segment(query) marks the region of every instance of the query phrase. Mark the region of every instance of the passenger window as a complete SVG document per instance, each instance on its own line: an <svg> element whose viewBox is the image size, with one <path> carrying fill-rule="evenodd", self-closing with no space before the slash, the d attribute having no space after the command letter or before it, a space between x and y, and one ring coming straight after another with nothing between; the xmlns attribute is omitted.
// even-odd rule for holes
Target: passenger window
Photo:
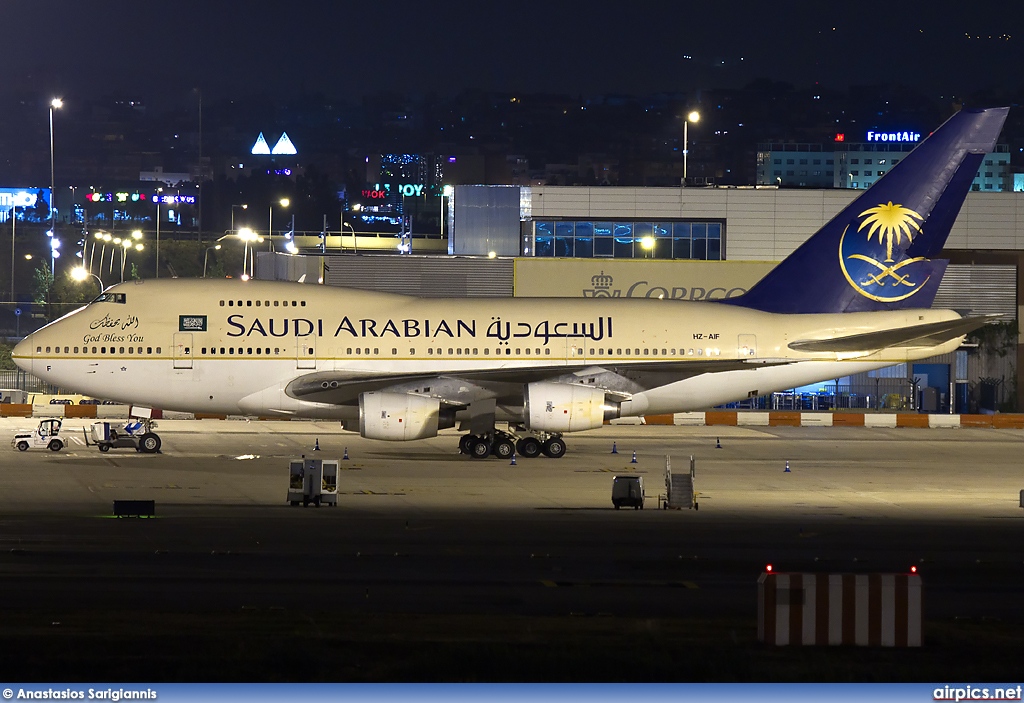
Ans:
<svg viewBox="0 0 1024 703"><path fill-rule="evenodd" d="M347 348L346 351L346 355L352 355L352 350L351 348Z"/></svg>
<svg viewBox="0 0 1024 703"><path fill-rule="evenodd" d="M146 349L146 353L148 354L152 354L152 349L151 347L147 347Z"/></svg>
<svg viewBox="0 0 1024 703"><path fill-rule="evenodd" d="M251 355L253 354L253 350L252 348L248 348L247 350L247 354Z"/></svg>
<svg viewBox="0 0 1024 703"><path fill-rule="evenodd" d="M374 348L373 350L373 354L375 355L379 355L379 348ZM313 353L313 351L312 347L309 351L309 352L312 356Z"/></svg>
<svg viewBox="0 0 1024 703"><path fill-rule="evenodd" d="M224 300L220 300L219 303L221 307L225 306L225 302Z"/></svg>
<svg viewBox="0 0 1024 703"><path fill-rule="evenodd" d="M398 352L397 348L392 348L392 354L397 356Z"/></svg>
<svg viewBox="0 0 1024 703"><path fill-rule="evenodd" d="M273 303L274 307L278 307L279 305L279 301L275 300Z"/></svg>
<svg viewBox="0 0 1024 703"><path fill-rule="evenodd" d="M129 347L128 350L128 354L133 354L134 349L131 347Z"/></svg>
<svg viewBox="0 0 1024 703"><path fill-rule="evenodd" d="M100 353L104 354L106 353L106 349L105 347L101 347L101 351Z"/></svg>
<svg viewBox="0 0 1024 703"><path fill-rule="evenodd" d="M260 355L262 351L260 348L256 348L256 350L255 351L257 355ZM257 303L259 302L258 300Z"/></svg>
<svg viewBox="0 0 1024 703"><path fill-rule="evenodd" d="M428 348L427 354L429 355L433 355L433 348Z"/></svg>
<svg viewBox="0 0 1024 703"><path fill-rule="evenodd" d="M410 355L415 355L416 351L415 352L415 348L410 348Z"/></svg>
<svg viewBox="0 0 1024 703"><path fill-rule="evenodd" d="M74 353L76 353L77 354L79 350L78 346L74 347Z"/></svg>
<svg viewBox="0 0 1024 703"><path fill-rule="evenodd" d="M46 352L49 353L51 352L51 347L47 346L46 348Z"/></svg>
<svg viewBox="0 0 1024 703"><path fill-rule="evenodd" d="M301 301L301 303L300 305L304 307L305 305L306 307L306 301Z"/></svg>
<svg viewBox="0 0 1024 703"><path fill-rule="evenodd" d="M96 347L92 347L92 353L95 354L97 353L97 349Z"/></svg>
<svg viewBox="0 0 1024 703"><path fill-rule="evenodd" d="M247 307L251 307L252 306L252 302L253 301L249 300L245 302Z"/></svg>
<svg viewBox="0 0 1024 703"><path fill-rule="evenodd" d="M234 306L234 301L232 300L230 301L228 301L228 306Z"/></svg>
<svg viewBox="0 0 1024 703"><path fill-rule="evenodd" d="M261 306L261 301L257 300L255 303L257 307Z"/></svg>
<svg viewBox="0 0 1024 703"><path fill-rule="evenodd" d="M158 355L162 353L162 349L161 347L157 347L156 350L156 354L158 354Z"/></svg>

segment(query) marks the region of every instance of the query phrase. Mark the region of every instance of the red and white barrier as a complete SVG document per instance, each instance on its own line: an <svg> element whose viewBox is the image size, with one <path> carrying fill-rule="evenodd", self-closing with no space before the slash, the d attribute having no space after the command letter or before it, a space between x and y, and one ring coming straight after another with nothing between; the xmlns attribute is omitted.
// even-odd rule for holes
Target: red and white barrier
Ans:
<svg viewBox="0 0 1024 703"><path fill-rule="evenodd" d="M899 647L922 645L922 608L920 575L912 574L809 574L768 572L761 575L758 582L758 640L767 644L784 645L850 645Z"/></svg>

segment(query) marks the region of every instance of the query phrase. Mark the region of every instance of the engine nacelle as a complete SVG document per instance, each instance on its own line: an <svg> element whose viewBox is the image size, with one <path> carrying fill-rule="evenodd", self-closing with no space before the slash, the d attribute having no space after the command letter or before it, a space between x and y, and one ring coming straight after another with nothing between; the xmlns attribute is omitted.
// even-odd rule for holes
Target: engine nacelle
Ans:
<svg viewBox="0 0 1024 703"><path fill-rule="evenodd" d="M433 437L437 435L439 428L454 426L454 411L441 409L439 399L399 393L371 392L359 394L359 431L361 436L372 439L396 441L405 441Z"/></svg>
<svg viewBox="0 0 1024 703"><path fill-rule="evenodd" d="M544 382L530 383L525 387L524 400L525 421L529 429L537 431L556 432L570 432L598 428L607 419L618 417L618 405L606 402L604 390L579 385Z"/></svg>

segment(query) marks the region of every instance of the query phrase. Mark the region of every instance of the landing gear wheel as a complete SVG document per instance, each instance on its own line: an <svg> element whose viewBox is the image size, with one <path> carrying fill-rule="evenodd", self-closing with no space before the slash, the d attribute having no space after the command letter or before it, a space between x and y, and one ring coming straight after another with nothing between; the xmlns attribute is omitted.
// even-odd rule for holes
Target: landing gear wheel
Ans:
<svg viewBox="0 0 1024 703"><path fill-rule="evenodd" d="M542 451L542 446L540 441L534 437L524 437L519 440L516 445L516 450L519 455L525 458L534 458L540 455Z"/></svg>
<svg viewBox="0 0 1024 703"><path fill-rule="evenodd" d="M110 444L99 444L98 447L100 452L108 452L110 448Z"/></svg>
<svg viewBox="0 0 1024 703"><path fill-rule="evenodd" d="M503 437L498 437L493 443L491 449L492 455L500 459L509 459L515 451L515 446L510 439Z"/></svg>
<svg viewBox="0 0 1024 703"><path fill-rule="evenodd" d="M469 453L472 458L477 459L485 459L491 454L491 443L485 438L476 437L469 445Z"/></svg>
<svg viewBox="0 0 1024 703"><path fill-rule="evenodd" d="M542 450L545 455L551 458L560 458L566 453L566 446L560 437L551 437L543 443Z"/></svg>
<svg viewBox="0 0 1024 703"><path fill-rule="evenodd" d="M60 451L63 447L63 443L59 440L55 439L49 442L48 447L51 451L56 452Z"/></svg>
<svg viewBox="0 0 1024 703"><path fill-rule="evenodd" d="M471 445L475 440L479 439L476 435L470 434L466 434L459 438L459 452L462 454L471 454Z"/></svg>
<svg viewBox="0 0 1024 703"><path fill-rule="evenodd" d="M140 446L141 451L148 453L154 453L158 452L162 444L159 436L154 433L146 433L141 437Z"/></svg>
<svg viewBox="0 0 1024 703"><path fill-rule="evenodd" d="M27 442L23 441L19 442L18 441L17 448L18 450L23 452L28 450L29 446Z"/></svg>

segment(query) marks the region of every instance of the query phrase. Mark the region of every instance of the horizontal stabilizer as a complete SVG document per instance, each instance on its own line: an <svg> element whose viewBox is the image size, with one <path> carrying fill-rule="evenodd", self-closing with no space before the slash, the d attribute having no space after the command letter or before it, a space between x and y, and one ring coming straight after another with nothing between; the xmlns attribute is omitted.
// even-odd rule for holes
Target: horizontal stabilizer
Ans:
<svg viewBox="0 0 1024 703"><path fill-rule="evenodd" d="M796 351L815 352L851 352L872 351L884 348L899 347L922 347L935 346L966 334L999 317L999 314L965 318L858 334L842 337L818 340L799 340L788 344L789 348Z"/></svg>

